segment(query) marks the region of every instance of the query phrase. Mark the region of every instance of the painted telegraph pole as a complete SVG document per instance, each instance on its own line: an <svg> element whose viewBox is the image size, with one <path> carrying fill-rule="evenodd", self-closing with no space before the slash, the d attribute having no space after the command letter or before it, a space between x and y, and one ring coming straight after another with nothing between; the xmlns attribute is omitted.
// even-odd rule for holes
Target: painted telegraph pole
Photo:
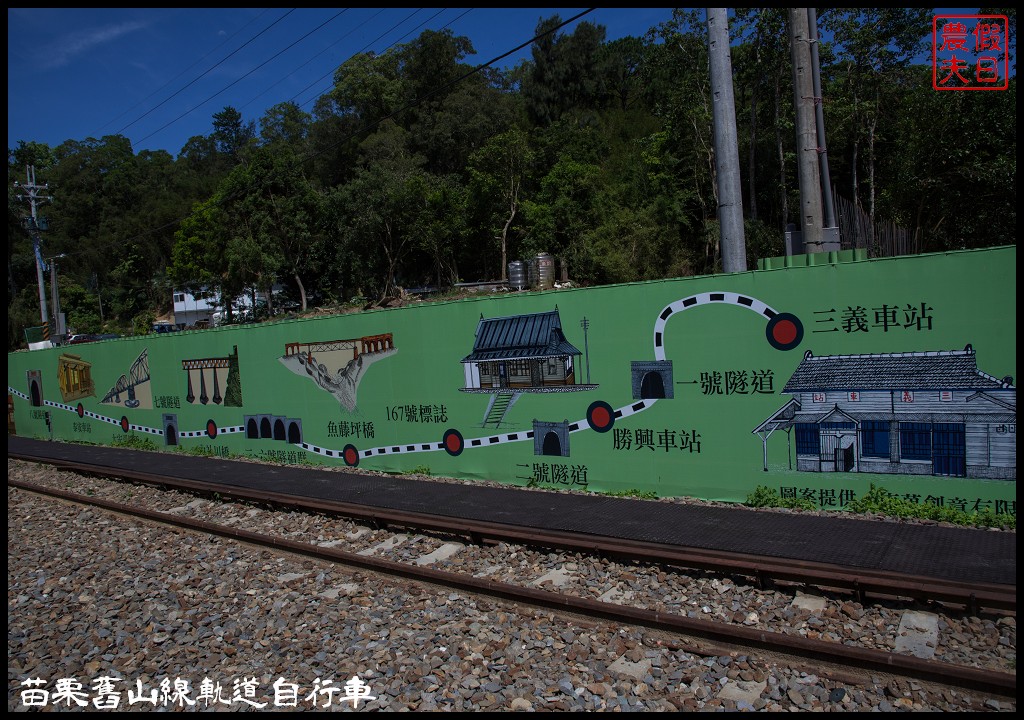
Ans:
<svg viewBox="0 0 1024 720"><path fill-rule="evenodd" d="M31 208L31 217L25 219L27 227L32 237L36 262L40 304L41 319L43 324L47 324L49 319L47 307L44 276L44 264L41 253L40 223L37 213L37 206L50 199L45 193L48 188L48 182L38 186L35 181L35 166L26 166L26 183L22 186L15 180L15 187L24 192L15 197L19 200L28 200Z"/></svg>
<svg viewBox="0 0 1024 720"><path fill-rule="evenodd" d="M584 317L580 323L581 326L584 331L585 347L586 375L586 383L590 385L590 375L589 354L588 331L590 324L589 318Z"/></svg>
<svg viewBox="0 0 1024 720"><path fill-rule="evenodd" d="M724 272L742 272L747 270L738 149L727 12L727 8L706 8L709 42L710 74L713 105L714 138L719 208L720 240Z"/></svg>

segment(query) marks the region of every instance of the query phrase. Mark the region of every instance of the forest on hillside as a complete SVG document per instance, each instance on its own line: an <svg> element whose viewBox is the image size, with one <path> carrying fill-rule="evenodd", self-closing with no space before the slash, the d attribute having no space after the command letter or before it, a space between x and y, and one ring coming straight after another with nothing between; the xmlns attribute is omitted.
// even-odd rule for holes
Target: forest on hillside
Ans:
<svg viewBox="0 0 1024 720"><path fill-rule="evenodd" d="M39 295L32 238L23 223L28 208L12 184L32 165L38 184L48 183L53 200L44 207L46 256L60 255L59 282L62 309L77 332L148 332L152 317L170 308L172 289L215 290L228 298L281 286L302 309L385 298L404 288L503 278L508 262L546 252L564 262L575 285L592 285L721 272L705 14L677 10L672 20L642 36L607 41L605 28L584 21L567 30L556 15L539 22L531 58L508 70L474 66L471 42L448 31L428 31L383 53L354 55L337 68L332 86L308 113L293 103L279 103L260 118L245 118L232 106L213 114L209 134L192 137L175 157L165 151L135 151L124 135L69 140L53 148L26 138L9 151L9 351L24 346L24 328L39 325ZM819 10L822 94L833 194L869 220L906 229L916 253L1015 244L1016 82L1013 58L1008 90L1001 92L935 92L931 65L916 61L931 49L933 10L920 8ZM785 9L741 9L729 20L748 262L784 254L784 231L799 203L793 83ZM982 11L1009 15L1012 49L1016 10Z"/></svg>

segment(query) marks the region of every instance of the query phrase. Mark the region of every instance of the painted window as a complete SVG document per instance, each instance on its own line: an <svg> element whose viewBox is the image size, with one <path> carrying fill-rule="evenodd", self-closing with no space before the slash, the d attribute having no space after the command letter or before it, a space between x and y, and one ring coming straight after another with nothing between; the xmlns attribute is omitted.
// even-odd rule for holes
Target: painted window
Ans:
<svg viewBox="0 0 1024 720"><path fill-rule="evenodd" d="M900 459L919 460L931 460L931 435L932 427L930 423L899 423L900 439Z"/></svg>
<svg viewBox="0 0 1024 720"><path fill-rule="evenodd" d="M512 375L529 378L531 374L530 365L530 361L526 360L514 360L510 362L510 371Z"/></svg>
<svg viewBox="0 0 1024 720"><path fill-rule="evenodd" d="M796 447L798 455L818 455L820 452L820 438L818 426L812 423L798 423L796 426Z"/></svg>
<svg viewBox="0 0 1024 720"><path fill-rule="evenodd" d="M890 434L890 423L886 421L864 421L861 426L861 442L862 456L888 459L890 454L889 450Z"/></svg>

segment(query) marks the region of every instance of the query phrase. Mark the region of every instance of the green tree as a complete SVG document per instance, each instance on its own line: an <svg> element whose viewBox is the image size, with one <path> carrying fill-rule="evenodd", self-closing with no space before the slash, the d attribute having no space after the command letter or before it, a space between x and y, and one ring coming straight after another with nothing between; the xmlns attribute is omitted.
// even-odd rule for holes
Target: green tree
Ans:
<svg viewBox="0 0 1024 720"><path fill-rule="evenodd" d="M746 110L737 116L738 133L747 138L746 192L744 200L746 217L755 223L762 221L782 234L789 222L790 195L791 191L787 166L795 163L793 146L794 130L791 59L786 26L786 10L782 8L736 8L736 15L731 27L742 42L734 47L733 67L736 80L737 110L746 105ZM748 246L748 259L760 255Z"/></svg>
<svg viewBox="0 0 1024 720"><path fill-rule="evenodd" d="M605 71L603 45L606 32L605 27L585 22L579 23L572 34L561 34L555 30L561 23L560 17L556 15L539 22L534 34L540 36L532 45L532 61L523 80L522 92L526 110L532 123L544 127L558 121L566 112L574 112L579 120L601 106L610 74Z"/></svg>
<svg viewBox="0 0 1024 720"><path fill-rule="evenodd" d="M260 128L260 140L263 146L267 146L287 152L292 155L302 155L305 151L305 143L309 134L312 117L293 102L284 102L269 108L259 122Z"/></svg>
<svg viewBox="0 0 1024 720"><path fill-rule="evenodd" d="M471 231L468 226L468 191L456 175L438 176L430 175L419 225L419 251L425 255L425 267L433 268L432 279L439 288L449 286L459 281L460 257L473 250L466 244Z"/></svg>
<svg viewBox="0 0 1024 720"><path fill-rule="evenodd" d="M19 140L16 147L9 150L9 174L13 174L14 178L23 177L27 166L33 166L39 171L44 171L51 167L55 160L53 151L47 144L31 141Z"/></svg>
<svg viewBox="0 0 1024 720"><path fill-rule="evenodd" d="M236 162L240 161L244 152L255 138L255 127L253 122L245 123L240 112L231 106L226 106L223 110L213 115L213 137L216 143L218 152L230 158Z"/></svg>
<svg viewBox="0 0 1024 720"><path fill-rule="evenodd" d="M616 108L623 111L633 108L644 99L642 72L648 53L648 45L640 38L628 36L605 44L600 50L597 65L603 70L604 76L599 88L605 95L600 104L604 108Z"/></svg>
<svg viewBox="0 0 1024 720"><path fill-rule="evenodd" d="M410 154L406 148L407 132L388 120L362 144L363 162L352 181L341 187L331 200L335 206L333 214L342 225L336 229L341 237L339 250L347 256L345 262L361 264L364 272L362 285L381 299L397 295L398 282L418 276L419 271L405 266L406 261L416 246L431 185L430 177L422 168L423 158Z"/></svg>
<svg viewBox="0 0 1024 720"><path fill-rule="evenodd" d="M168 273L176 288L190 291L194 295L205 291L216 291L217 296L224 304L228 322L232 321L233 313L232 300L242 292L243 286L228 274L227 247L230 237L227 213L222 206L222 197L218 195L195 205L191 214L183 219L177 232Z"/></svg>
<svg viewBox="0 0 1024 720"><path fill-rule="evenodd" d="M563 259L573 271L575 278L587 282L595 280L595 260L590 234L599 211L596 201L600 183L601 170L598 165L564 155L542 180L535 197L523 203L528 229L524 245L532 254L546 251Z"/></svg>
<svg viewBox="0 0 1024 720"><path fill-rule="evenodd" d="M73 280L61 275L58 280L60 292L60 304L66 318L67 328L73 328L76 333L100 333L103 329L103 323L99 311L99 306L97 297Z"/></svg>
<svg viewBox="0 0 1024 720"><path fill-rule="evenodd" d="M344 62L335 72L333 85L320 109L321 113L329 112L336 115L355 119L361 127L371 127L381 120L394 114L404 103L405 95L402 82L399 76L399 57L394 53L375 54L371 52L356 54Z"/></svg>
<svg viewBox="0 0 1024 720"><path fill-rule="evenodd" d="M234 251L235 269L248 268L247 273L255 272L259 280L255 282L268 292L268 304L272 306L272 299L269 294L279 271L287 273L296 283L302 310L307 308L306 284L302 278L318 264L323 240L319 227L321 197L305 178L295 157L265 147L251 151L248 160L233 171L224 185L223 204L230 220L237 227L235 236L229 244L229 258Z"/></svg>
<svg viewBox="0 0 1024 720"><path fill-rule="evenodd" d="M886 146L887 165L880 202L902 226L916 228L916 241L921 252L1016 244L1016 78L1011 78L1007 92L934 92L928 65L915 68L893 113L897 119L889 132L901 141Z"/></svg>
<svg viewBox="0 0 1024 720"><path fill-rule="evenodd" d="M484 244L489 244L489 238L496 237L499 241L500 252L499 277L506 280L511 235L515 224L520 221L524 184L529 179L536 158L525 132L518 128L512 128L508 132L492 137L489 142L470 158L470 186L476 213L483 225L481 234L485 239Z"/></svg>
<svg viewBox="0 0 1024 720"><path fill-rule="evenodd" d="M821 17L821 26L834 34L833 46L838 66L833 71L838 81L831 86L845 99L846 121L850 125L849 186L855 202L859 202L861 193L859 174L861 148L866 144L867 156L864 162L867 172L868 212L873 224L876 212L876 149L880 132L890 125L884 121L884 110L895 93L902 92L899 77L924 47L931 30L932 10L925 8L861 8L830 10Z"/></svg>
<svg viewBox="0 0 1024 720"><path fill-rule="evenodd" d="M663 41L652 47L647 75L651 88L649 101L663 124L663 134L647 147L647 152L661 154L655 163L660 171L662 202L672 209L670 216L675 218L679 239L687 258L684 275L714 273L721 266L716 222L718 206L715 170L711 100L708 71L708 46L703 13L675 10L671 21L658 26L656 35Z"/></svg>

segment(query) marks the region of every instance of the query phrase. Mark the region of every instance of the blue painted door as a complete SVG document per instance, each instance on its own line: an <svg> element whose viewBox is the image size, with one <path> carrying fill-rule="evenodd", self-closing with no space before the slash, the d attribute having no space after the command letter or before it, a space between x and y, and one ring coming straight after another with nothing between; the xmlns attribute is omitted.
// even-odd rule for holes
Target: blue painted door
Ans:
<svg viewBox="0 0 1024 720"><path fill-rule="evenodd" d="M966 440L964 424L950 423L935 423L933 427L933 474L938 475L961 477L966 476Z"/></svg>

